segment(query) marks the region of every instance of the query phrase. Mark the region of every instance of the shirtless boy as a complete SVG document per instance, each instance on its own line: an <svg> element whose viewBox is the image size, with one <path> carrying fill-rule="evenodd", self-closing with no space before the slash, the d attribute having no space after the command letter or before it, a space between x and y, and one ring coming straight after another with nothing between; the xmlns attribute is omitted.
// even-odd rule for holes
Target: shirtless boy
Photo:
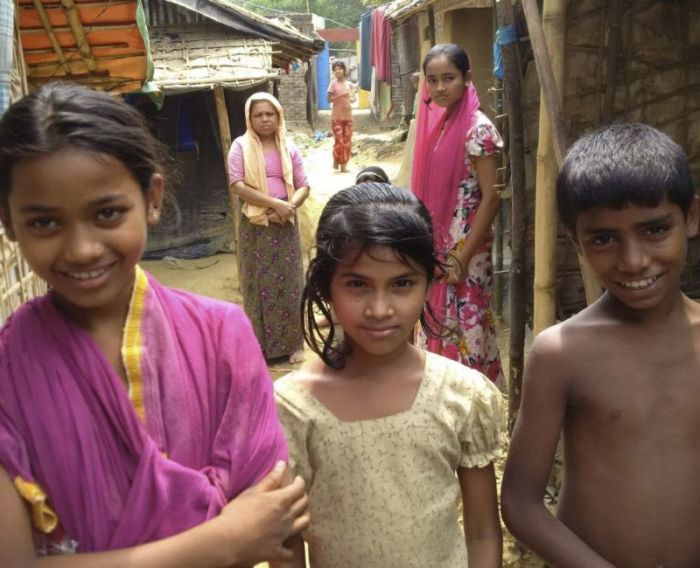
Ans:
<svg viewBox="0 0 700 568"><path fill-rule="evenodd" d="M522 402L507 461L502 490L504 520L515 537L551 564L558 567L680 568L700 566L700 343L700 306L680 292L680 276L686 257L687 239L698 234L698 204L685 155L671 139L651 127L639 124L610 125L579 140L569 151L557 183L559 216L606 291L596 302L572 318L541 333L532 346L525 371ZM550 514L542 502L559 435L563 429L565 479L556 516Z"/></svg>

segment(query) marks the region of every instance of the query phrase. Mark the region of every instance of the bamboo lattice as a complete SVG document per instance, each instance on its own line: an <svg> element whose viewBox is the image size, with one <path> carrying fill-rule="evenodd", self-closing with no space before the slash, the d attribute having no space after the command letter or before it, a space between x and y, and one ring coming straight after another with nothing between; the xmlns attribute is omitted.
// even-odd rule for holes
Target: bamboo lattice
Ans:
<svg viewBox="0 0 700 568"><path fill-rule="evenodd" d="M32 271L26 261L21 255L16 244L10 241L0 226L0 325L4 322L15 309L24 302L45 292L47 288L45 282L37 277Z"/></svg>

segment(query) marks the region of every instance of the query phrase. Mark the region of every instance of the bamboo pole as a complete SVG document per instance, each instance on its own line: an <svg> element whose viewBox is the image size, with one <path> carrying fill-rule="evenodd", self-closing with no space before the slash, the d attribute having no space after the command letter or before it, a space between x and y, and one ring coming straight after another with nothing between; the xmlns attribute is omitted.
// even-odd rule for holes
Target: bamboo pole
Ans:
<svg viewBox="0 0 700 568"><path fill-rule="evenodd" d="M96 58L96 61L111 61L123 59L127 59L137 57L145 57L146 53L142 51L140 52L136 52L101 56ZM53 61L33 63L26 64L28 68L37 69L48 67L55 67L56 63ZM70 61L68 65L79 64L79 62Z"/></svg>
<svg viewBox="0 0 700 568"><path fill-rule="evenodd" d="M52 46L52 47L65 71L69 75L72 73L56 35L55 30L49 20L41 0L33 0L33 4L37 12L44 29L36 31L42 31L46 33Z"/></svg>
<svg viewBox="0 0 700 568"><path fill-rule="evenodd" d="M555 143L548 103L553 97L557 108L562 93L555 92L555 97L545 95L546 85L551 84L540 75L542 90L540 100L540 115L536 175L535 220L535 261L533 330L535 334L554 324L556 320L556 248L558 231L555 195L555 186L559 163L564 152L563 139L563 130L560 130L560 140ZM563 81L566 4L565 0L545 0L543 7L543 25L541 38L547 42L546 46L537 45L537 51L548 48L551 58L544 55L552 74L552 82L555 89L559 89ZM531 39L535 50L537 33L533 34L530 28ZM557 111L563 125L560 107ZM542 64L538 63L538 73ZM540 52L540 59L544 58Z"/></svg>
<svg viewBox="0 0 700 568"><path fill-rule="evenodd" d="M234 243L237 251L238 245L238 207L239 209L238 197L230 191L228 180L228 154L232 141L230 126L229 116L226 104L224 88L220 85L214 86L214 94L219 135L222 150L225 176L227 181L227 190L231 197L231 208L233 225Z"/></svg>
<svg viewBox="0 0 700 568"><path fill-rule="evenodd" d="M55 51L51 48L28 48L23 50L26 54L35 55L39 55L55 53ZM122 43L105 44L101 44L99 48L106 49L120 49L129 48L129 44L126 42L120 42ZM78 52L77 48L71 47L63 48L63 54L73 54Z"/></svg>
<svg viewBox="0 0 700 568"><path fill-rule="evenodd" d="M14 21L14 32L15 36L13 50L14 48L14 64L17 68L20 76L21 90L21 94L25 95L29 93L29 86L27 68L24 53L21 44L21 37L19 31L19 13L18 6L15 4ZM0 224L0 233L2 232L2 228Z"/></svg>
<svg viewBox="0 0 700 568"><path fill-rule="evenodd" d="M94 24L91 26L91 30L93 29L101 31L122 31L127 32L130 30L135 30L139 27L134 23L119 25L120 24L109 25L98 25ZM47 31L43 28L24 28L20 30L22 36L23 35L43 34ZM64 26L53 26L53 30L57 33L71 33L73 28ZM35 2L40 2L40 0L32 0Z"/></svg>
<svg viewBox="0 0 700 568"><path fill-rule="evenodd" d="M548 119L551 126L553 149L557 164L561 164L567 146L565 136L565 131L561 101L560 88L563 70L566 4L565 0L544 0L542 22L536 0L522 0L523 7L526 19L541 88L541 97L546 104L541 107Z"/></svg>
<svg viewBox="0 0 700 568"><path fill-rule="evenodd" d="M66 14L71 31L75 39L80 56L83 60L87 68L91 72L95 72L98 68L96 61L94 59L80 16L79 11L73 0L61 0L61 4Z"/></svg>
<svg viewBox="0 0 700 568"><path fill-rule="evenodd" d="M605 88L604 101L602 113L602 121L605 125L611 121L614 113L615 101L616 80L618 67L619 55L622 49L622 23L624 7L621 0L610 0L608 10L609 14L608 23L608 40L605 69Z"/></svg>
<svg viewBox="0 0 700 568"><path fill-rule="evenodd" d="M522 0L541 87L540 125L537 164L535 238L535 269L533 331L537 333L556 322L556 253L557 219L555 195L556 176L566 150L566 140L560 90L563 82L564 66L566 18L566 0L544 0L543 11L543 21L540 21L537 0ZM583 258L578 256L587 302L591 303L602 294L600 285Z"/></svg>
<svg viewBox="0 0 700 568"><path fill-rule="evenodd" d="M511 204L511 261L510 284L510 338L509 393L509 430L512 430L520 403L524 362L524 353L526 318L526 264L527 242L527 207L525 181L524 136L521 71L516 43L501 46L505 72L504 83L506 94L506 110L508 115L509 137L509 153L512 191ZM514 25L514 18L511 0L495 0L499 27Z"/></svg>
<svg viewBox="0 0 700 568"><path fill-rule="evenodd" d="M114 7L126 5L134 5L134 0L112 0L108 1L80 2L80 6L88 8L89 7ZM43 6L47 9L60 9L61 5L60 0L56 0L55 2L45 2Z"/></svg>

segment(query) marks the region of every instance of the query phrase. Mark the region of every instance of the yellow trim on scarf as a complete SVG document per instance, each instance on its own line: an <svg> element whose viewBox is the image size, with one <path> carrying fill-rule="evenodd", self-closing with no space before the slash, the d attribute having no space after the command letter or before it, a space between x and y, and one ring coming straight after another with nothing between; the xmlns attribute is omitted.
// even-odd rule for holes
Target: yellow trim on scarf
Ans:
<svg viewBox="0 0 700 568"><path fill-rule="evenodd" d="M141 329L145 297L148 286L148 280L145 273L140 267L136 265L135 274L135 281L125 326L121 351L128 382L128 394L134 408L141 420L145 420L145 410L143 396L143 387L141 363L143 348L143 341Z"/></svg>
<svg viewBox="0 0 700 568"><path fill-rule="evenodd" d="M18 476L14 480L14 485L20 496L30 504L32 522L35 528L44 533L48 534L54 531L58 525L58 516L47 503L47 497L40 485L35 482L25 481L22 477Z"/></svg>

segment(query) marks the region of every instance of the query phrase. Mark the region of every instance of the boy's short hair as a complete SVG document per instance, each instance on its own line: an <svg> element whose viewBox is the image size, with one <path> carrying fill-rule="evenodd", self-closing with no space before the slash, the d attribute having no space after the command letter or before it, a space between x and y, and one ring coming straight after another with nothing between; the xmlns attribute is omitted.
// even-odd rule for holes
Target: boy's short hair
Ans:
<svg viewBox="0 0 700 568"><path fill-rule="evenodd" d="M670 202L679 206L686 216L695 194L687 158L681 147L668 136L651 126L639 123L618 123L605 126L580 138L568 151L557 180L557 206L560 219L570 233L575 236L577 218L584 211L598 207L621 209L630 204L655 208L666 197Z"/></svg>

